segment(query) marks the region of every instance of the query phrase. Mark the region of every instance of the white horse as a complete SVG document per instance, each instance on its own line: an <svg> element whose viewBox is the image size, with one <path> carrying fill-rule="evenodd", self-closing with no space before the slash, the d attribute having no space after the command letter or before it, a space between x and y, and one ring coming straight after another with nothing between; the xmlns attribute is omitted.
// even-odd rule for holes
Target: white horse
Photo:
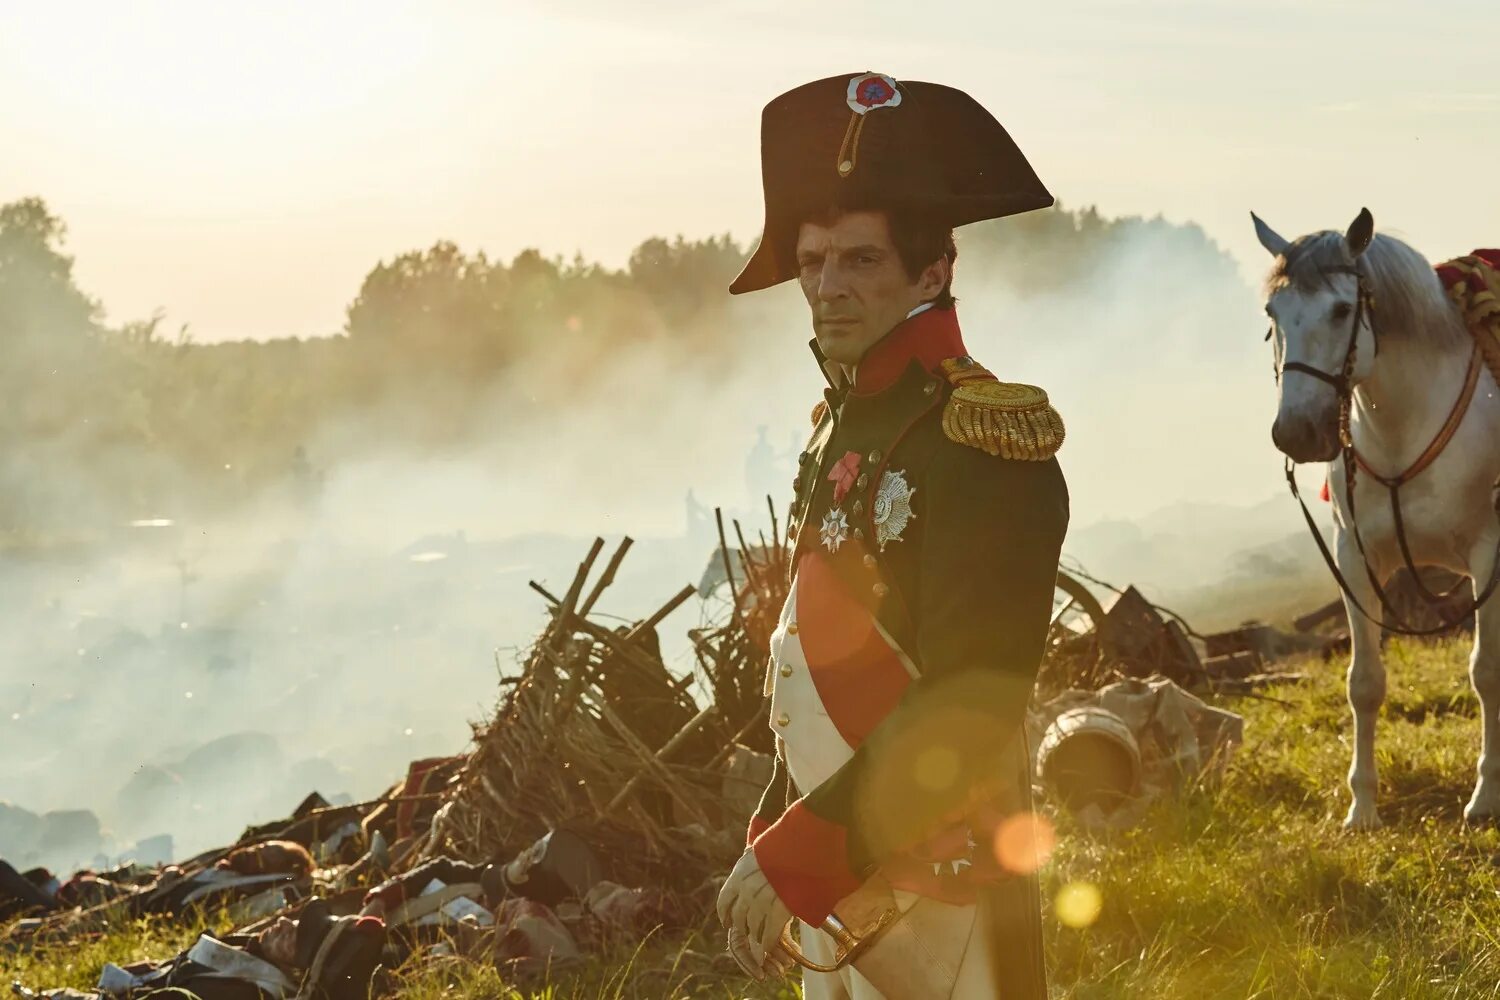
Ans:
<svg viewBox="0 0 1500 1000"><path fill-rule="evenodd" d="M1392 492L1375 477L1399 480L1399 510L1413 563L1446 568L1471 577L1477 601L1495 573L1500 541L1495 492L1500 484L1500 394L1459 311L1422 255L1397 238L1374 234L1373 219L1365 209L1345 233L1323 230L1289 242L1252 214L1259 241L1277 259L1267 283L1266 310L1272 321L1280 398L1272 435L1277 447L1295 462L1327 462L1335 517L1333 556L1346 583L1344 599L1352 642L1347 694L1354 715L1355 746L1348 780L1353 799L1344 827L1364 830L1379 826L1374 725L1387 688L1380 647L1381 627L1359 610L1381 619L1383 603L1375 586L1405 564ZM1482 707L1483 735L1476 786L1463 814L1471 823L1500 818L1500 595L1479 607L1469 675ZM1352 521L1344 463L1356 454ZM1341 407L1352 442L1352 450L1341 446ZM1464 401L1474 363L1480 367L1471 395Z"/></svg>

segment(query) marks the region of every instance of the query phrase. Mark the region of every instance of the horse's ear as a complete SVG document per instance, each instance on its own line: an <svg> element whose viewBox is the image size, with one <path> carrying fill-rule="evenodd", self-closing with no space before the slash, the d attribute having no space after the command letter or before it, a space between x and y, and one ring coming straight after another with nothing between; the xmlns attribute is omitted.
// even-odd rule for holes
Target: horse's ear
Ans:
<svg viewBox="0 0 1500 1000"><path fill-rule="evenodd" d="M1290 243L1274 231L1255 213L1251 212L1252 218L1257 236L1263 247L1273 256L1279 256L1284 254Z"/></svg>
<svg viewBox="0 0 1500 1000"><path fill-rule="evenodd" d="M1358 258L1368 247L1373 239L1374 231L1373 217L1368 208L1362 208L1359 214L1346 232L1346 241L1351 257Z"/></svg>

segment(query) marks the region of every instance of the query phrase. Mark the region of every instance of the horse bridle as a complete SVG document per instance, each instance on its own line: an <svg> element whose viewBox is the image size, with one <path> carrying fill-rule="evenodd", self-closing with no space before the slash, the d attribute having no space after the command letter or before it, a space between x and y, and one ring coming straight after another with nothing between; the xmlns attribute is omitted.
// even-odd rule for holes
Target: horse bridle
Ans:
<svg viewBox="0 0 1500 1000"><path fill-rule="evenodd" d="M1355 502L1356 469L1361 463L1352 440L1351 417L1358 338L1363 319L1368 312L1375 353L1379 354L1379 337L1375 324L1374 299L1366 273L1356 265L1330 265L1319 269L1322 274L1351 274L1357 279L1357 293L1344 361L1337 376L1299 361L1283 362L1275 369L1278 383L1286 372L1300 372L1332 386L1338 395L1340 455L1343 461L1349 523L1371 587L1381 605L1382 617L1378 619L1365 609L1349 586L1300 493L1295 476L1295 462L1288 456L1285 462L1285 475L1323 558L1346 599L1368 620L1390 632L1412 636L1438 635L1463 623L1490 599L1500 582L1500 543L1497 548L1488 583L1456 617L1445 614L1443 609L1463 584L1444 594L1435 594L1424 584L1411 552L1401 508L1399 489L1426 460L1399 476L1387 479L1371 473L1389 492L1396 535L1402 558L1420 596L1435 610L1442 624L1429 628L1412 628L1394 609L1370 563L1357 521ZM1500 517L1500 492L1496 492L1496 513ZM1266 339L1274 334L1274 324Z"/></svg>
<svg viewBox="0 0 1500 1000"><path fill-rule="evenodd" d="M1344 360L1338 374L1332 374L1300 361L1283 362L1274 369L1278 384L1286 372L1298 372L1308 375L1333 387L1338 395L1340 406L1340 436L1342 444L1347 436L1348 409L1353 393L1353 373L1356 363L1359 331L1367 311L1371 320L1370 327L1377 357L1379 352L1379 340L1374 323L1374 298L1364 271L1356 265L1330 265L1319 269L1322 274L1352 274L1357 280L1357 293ZM1266 339L1270 341L1275 329L1274 325L1267 332Z"/></svg>

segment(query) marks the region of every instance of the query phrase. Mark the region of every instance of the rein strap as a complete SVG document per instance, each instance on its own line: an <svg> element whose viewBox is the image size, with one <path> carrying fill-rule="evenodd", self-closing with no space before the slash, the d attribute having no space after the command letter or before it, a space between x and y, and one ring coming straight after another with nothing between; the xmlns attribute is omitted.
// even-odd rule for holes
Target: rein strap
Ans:
<svg viewBox="0 0 1500 1000"><path fill-rule="evenodd" d="M1409 482L1430 466L1448 445L1462 423L1475 392L1481 368L1482 355L1477 345L1470 360L1465 383L1441 429L1421 455L1405 470L1395 477L1386 477L1375 471L1358 451L1354 450L1354 457L1360 469L1389 488L1396 488Z"/></svg>

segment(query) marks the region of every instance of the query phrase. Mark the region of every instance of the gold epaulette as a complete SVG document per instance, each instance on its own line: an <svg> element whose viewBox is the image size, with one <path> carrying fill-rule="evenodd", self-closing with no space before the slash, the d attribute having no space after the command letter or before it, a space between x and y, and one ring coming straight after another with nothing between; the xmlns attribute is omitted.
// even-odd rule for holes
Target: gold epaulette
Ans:
<svg viewBox="0 0 1500 1000"><path fill-rule="evenodd" d="M1065 430L1061 417L1051 406L1045 391L1036 386L999 381L993 374L968 357L943 360L943 373L954 388L946 404L943 416L943 431L952 440L1007 459L1042 461L1051 458L1064 442Z"/></svg>

